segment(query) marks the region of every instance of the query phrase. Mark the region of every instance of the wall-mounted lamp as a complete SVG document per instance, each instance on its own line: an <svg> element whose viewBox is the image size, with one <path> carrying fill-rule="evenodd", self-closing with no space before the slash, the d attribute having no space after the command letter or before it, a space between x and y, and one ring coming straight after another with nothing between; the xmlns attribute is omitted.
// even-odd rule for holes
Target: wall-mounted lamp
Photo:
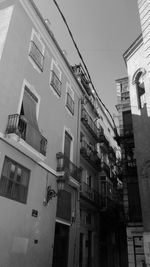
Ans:
<svg viewBox="0 0 150 267"><path fill-rule="evenodd" d="M65 177L61 176L57 178L57 194L56 191L53 189L52 189L50 185L46 187L46 191L45 196L43 203L44 206L46 206L51 199L57 196L58 192L62 190L64 190L65 182L66 182Z"/></svg>

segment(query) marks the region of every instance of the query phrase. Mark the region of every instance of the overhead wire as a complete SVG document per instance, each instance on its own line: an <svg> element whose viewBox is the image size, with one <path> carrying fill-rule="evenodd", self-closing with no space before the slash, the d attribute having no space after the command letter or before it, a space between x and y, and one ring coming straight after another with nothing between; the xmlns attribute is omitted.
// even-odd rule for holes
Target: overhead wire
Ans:
<svg viewBox="0 0 150 267"><path fill-rule="evenodd" d="M85 69L87 73L88 78L91 84L94 91L100 102L109 115L112 120L114 127L114 131L117 136L118 132L117 134L117 128L114 120L112 115L108 109L99 96L92 81L90 74L86 65L83 58L81 53L78 47L73 35L67 22L65 17L62 12L56 0L53 0L53 1L57 8L67 28L70 36L76 49L79 56Z"/></svg>

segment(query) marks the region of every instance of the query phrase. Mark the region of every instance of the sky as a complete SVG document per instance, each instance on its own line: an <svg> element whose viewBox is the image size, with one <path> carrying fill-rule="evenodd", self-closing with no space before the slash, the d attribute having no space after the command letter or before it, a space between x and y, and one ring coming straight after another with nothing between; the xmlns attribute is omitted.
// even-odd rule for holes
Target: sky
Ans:
<svg viewBox="0 0 150 267"><path fill-rule="evenodd" d="M117 115L117 111L115 107L117 103L115 80L127 76L126 67L122 55L139 35L141 32L139 17L137 5L137 0L57 0L58 5L63 13L72 32L76 42L89 71L93 83L100 97L111 113ZM54 0L34 0L34 1L43 17L49 19L53 33L62 50L67 51L67 59L72 66L81 62L76 51L69 35L66 27L53 1Z"/></svg>

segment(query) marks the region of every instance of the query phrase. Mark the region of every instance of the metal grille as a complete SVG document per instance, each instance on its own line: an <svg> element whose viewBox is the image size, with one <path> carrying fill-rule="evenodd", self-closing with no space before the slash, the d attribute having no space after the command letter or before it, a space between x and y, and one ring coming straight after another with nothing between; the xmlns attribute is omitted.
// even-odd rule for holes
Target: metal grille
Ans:
<svg viewBox="0 0 150 267"><path fill-rule="evenodd" d="M57 76L53 70L51 72L51 79L50 83L51 85L59 96L61 96L61 84L62 84L60 80Z"/></svg>
<svg viewBox="0 0 150 267"><path fill-rule="evenodd" d="M42 71L43 71L44 61L44 56L39 49L36 44L32 41L31 40L31 45L29 55L34 61L40 69Z"/></svg>

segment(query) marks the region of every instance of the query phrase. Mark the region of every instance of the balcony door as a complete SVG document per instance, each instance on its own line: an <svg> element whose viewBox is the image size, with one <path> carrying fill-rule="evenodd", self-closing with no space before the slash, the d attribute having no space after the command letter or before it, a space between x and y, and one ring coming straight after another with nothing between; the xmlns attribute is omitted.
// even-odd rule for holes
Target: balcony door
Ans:
<svg viewBox="0 0 150 267"><path fill-rule="evenodd" d="M20 119L19 124L18 126L22 136L26 141L29 144L39 151L40 151L40 146L41 136L38 125L37 118L36 110L37 110L38 99L30 90L26 85L24 91L24 92L21 109L20 114Z"/></svg>
<svg viewBox="0 0 150 267"><path fill-rule="evenodd" d="M71 151L72 138L66 130L65 132L64 147L65 162L65 168L69 169L69 163L70 159Z"/></svg>

